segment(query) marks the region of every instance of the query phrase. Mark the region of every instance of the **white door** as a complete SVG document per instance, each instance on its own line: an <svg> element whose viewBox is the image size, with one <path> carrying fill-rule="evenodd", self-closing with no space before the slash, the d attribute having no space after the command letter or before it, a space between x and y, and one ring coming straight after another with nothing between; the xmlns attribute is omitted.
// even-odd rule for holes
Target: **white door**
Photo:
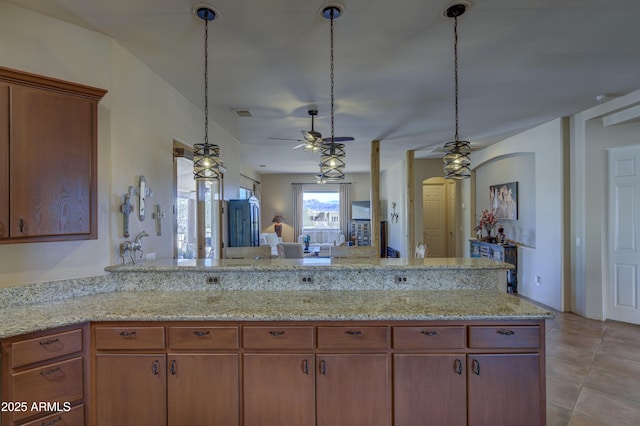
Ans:
<svg viewBox="0 0 640 426"><path fill-rule="evenodd" d="M424 241L428 247L428 257L447 257L448 252L447 247L448 239L447 235L448 231L446 217L446 191L444 182L433 182L431 179L423 183L423 229Z"/></svg>
<svg viewBox="0 0 640 426"><path fill-rule="evenodd" d="M640 222L640 146L609 150L608 174L608 278L606 310L605 318L631 323L640 324L640 287L638 275L640 264L640 252L638 245L640 238L639 226Z"/></svg>

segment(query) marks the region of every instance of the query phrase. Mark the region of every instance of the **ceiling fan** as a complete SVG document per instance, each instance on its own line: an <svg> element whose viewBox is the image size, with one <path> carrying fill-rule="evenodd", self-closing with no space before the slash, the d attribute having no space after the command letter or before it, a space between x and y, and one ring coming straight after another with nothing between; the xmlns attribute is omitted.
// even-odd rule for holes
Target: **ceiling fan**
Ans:
<svg viewBox="0 0 640 426"><path fill-rule="evenodd" d="M322 138L321 132L315 131L314 124L314 119L318 114L318 109L309 109L308 113L311 117L311 130L309 131L302 130L303 139L275 138L268 138L274 140L285 140L303 142L293 147L295 149L302 147L307 152L319 152L323 143L331 142L331 138ZM354 137L335 137L334 142L354 141Z"/></svg>

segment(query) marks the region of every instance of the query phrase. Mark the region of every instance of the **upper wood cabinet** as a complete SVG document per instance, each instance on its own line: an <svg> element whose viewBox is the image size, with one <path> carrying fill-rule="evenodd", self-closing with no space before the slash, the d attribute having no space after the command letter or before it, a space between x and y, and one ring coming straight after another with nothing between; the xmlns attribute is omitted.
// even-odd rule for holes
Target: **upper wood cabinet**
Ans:
<svg viewBox="0 0 640 426"><path fill-rule="evenodd" d="M22 243L26 242L92 239L97 238L97 104L107 91L99 89L0 67L0 243Z"/></svg>

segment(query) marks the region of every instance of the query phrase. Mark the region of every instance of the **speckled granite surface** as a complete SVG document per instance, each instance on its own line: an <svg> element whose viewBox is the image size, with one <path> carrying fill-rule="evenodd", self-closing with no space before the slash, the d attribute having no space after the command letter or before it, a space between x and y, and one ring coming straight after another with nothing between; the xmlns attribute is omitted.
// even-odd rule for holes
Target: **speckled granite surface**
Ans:
<svg viewBox="0 0 640 426"><path fill-rule="evenodd" d="M550 313L516 297L497 290L495 281L512 265L483 259L389 259L332 261L328 259L200 261L157 261L131 265L106 267L109 275L0 289L0 338L85 321L132 320L398 320L497 319L550 318ZM214 278L218 283L211 284L206 281Z"/></svg>
<svg viewBox="0 0 640 426"><path fill-rule="evenodd" d="M551 313L515 296L493 290L438 290L344 291L211 291L153 291L104 293L46 303L0 309L0 338L58 326L86 321L103 321L120 320L135 321L238 320L262 320L266 321L293 320L419 320L537 319L552 318Z"/></svg>

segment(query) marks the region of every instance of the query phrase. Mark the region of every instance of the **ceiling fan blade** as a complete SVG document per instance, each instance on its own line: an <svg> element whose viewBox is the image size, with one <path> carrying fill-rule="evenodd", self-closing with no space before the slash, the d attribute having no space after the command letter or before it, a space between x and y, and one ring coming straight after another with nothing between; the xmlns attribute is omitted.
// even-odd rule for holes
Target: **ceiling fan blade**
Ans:
<svg viewBox="0 0 640 426"><path fill-rule="evenodd" d="M335 137L333 138L334 142L340 142L351 141L355 140L354 137ZM325 142L331 142L332 138L330 137L326 138L323 138L322 141Z"/></svg>
<svg viewBox="0 0 640 426"><path fill-rule="evenodd" d="M303 143L297 145L292 148L293 149L297 149L301 147L303 147L307 144L305 143L307 142Z"/></svg>
<svg viewBox="0 0 640 426"><path fill-rule="evenodd" d="M305 141L300 139L282 138L275 138L271 137L273 138L268 138L268 139L273 140L277 140L292 141L303 142Z"/></svg>

